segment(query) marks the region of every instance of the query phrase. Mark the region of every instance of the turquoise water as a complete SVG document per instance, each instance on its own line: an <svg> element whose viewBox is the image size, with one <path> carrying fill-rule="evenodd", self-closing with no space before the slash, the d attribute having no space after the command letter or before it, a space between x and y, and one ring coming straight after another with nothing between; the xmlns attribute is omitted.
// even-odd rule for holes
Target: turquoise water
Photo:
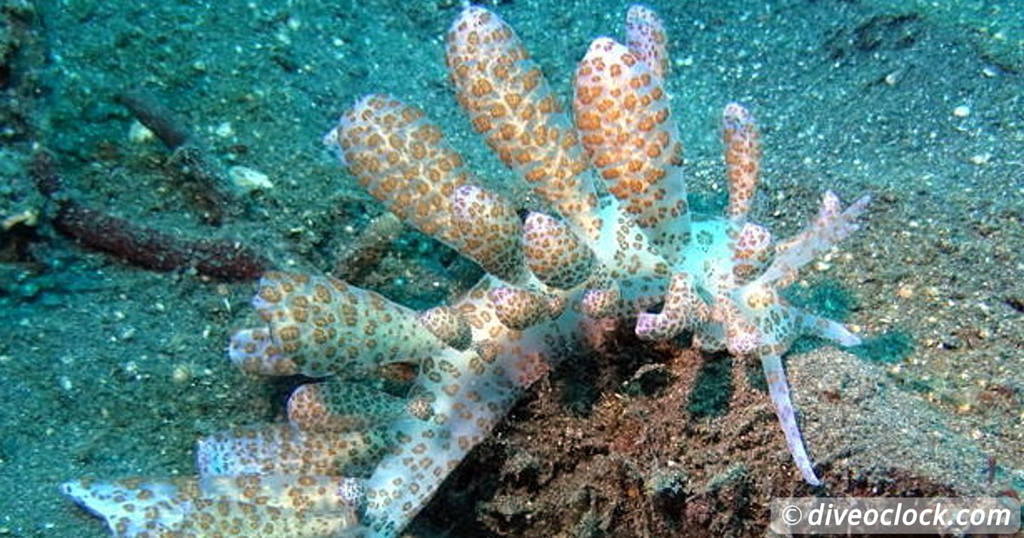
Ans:
<svg viewBox="0 0 1024 538"><path fill-rule="evenodd" d="M468 288L481 273L456 253L406 226L353 269L343 261L381 206L361 191L320 142L339 114L367 92L388 92L426 110L487 185L508 190L512 175L488 151L456 105L444 64L443 34L459 10L458 2L124 2L0 1L0 86L4 90L0 113L0 366L0 536L105 536L103 523L58 494L57 486L70 478L190 475L195 440L232 426L280 420L284 398L299 381L270 382L240 373L224 359L228 335L252 322L253 279L223 279L193 269L151 270L75 241L59 226L67 200L163 233L171 243L207 238L243 244L278 269L352 274L358 283L416 308L431 306ZM651 2L667 24L673 63L667 83L685 149L688 185L695 207L721 207L726 199L718 121L723 104L740 100L757 115L764 139L763 181L754 216L782 237L798 232L827 188L848 202L869 191L874 197L865 228L816 265L792 289L792 301L857 327L869 343L836 363L788 358L807 367L798 379L878 379L882 392L851 401L840 392L796 391L809 445L830 476L850 477L832 493L860 493L884 483L888 494L930 493L989 494L1022 490L1024 398L1024 255L1024 102L1024 6L1016 2L777 1ZM743 365L721 356L678 360L627 339L614 347L622 360L576 358L515 412L501 439L476 450L412 528L416 535L637 535L644 529L689 534L708 527L738 535L757 534L766 521L765 498L800 487L755 374L748 392L728 371ZM568 100L575 65L596 35L621 35L626 4L614 2L514 2L489 5L513 26L562 100ZM117 96L128 92L168 110L188 131L228 201L210 200L204 181L141 125ZM571 496L588 480L631 474L616 467L664 460L684 461L688 501L651 497L630 482L596 483L586 500ZM685 425L683 438L624 449L642 430L629 416ZM38 189L40 148L45 148L64 187L48 200ZM827 427L834 414L864 418L853 440ZM909 449L934 429L944 439L932 455ZM557 439L593 431L593 447L581 441L559 453ZM231 179L254 175L242 166L269 180L258 188ZM633 376L647 364L669 373L651 378ZM818 342L801 342L801 353L827 353ZM907 415L879 416L879 401ZM622 392L621 408L608 403Z"/></svg>

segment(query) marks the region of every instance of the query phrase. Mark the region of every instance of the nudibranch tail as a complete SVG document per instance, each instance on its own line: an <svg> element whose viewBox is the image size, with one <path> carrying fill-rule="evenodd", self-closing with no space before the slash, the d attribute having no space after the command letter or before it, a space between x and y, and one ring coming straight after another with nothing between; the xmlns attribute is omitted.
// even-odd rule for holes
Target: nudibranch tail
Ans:
<svg viewBox="0 0 1024 538"><path fill-rule="evenodd" d="M762 366L777 416L782 428L789 451L804 480L812 486L820 486L822 483L815 473L809 458L798 426L782 361L780 356L776 354L770 354L761 356Z"/></svg>

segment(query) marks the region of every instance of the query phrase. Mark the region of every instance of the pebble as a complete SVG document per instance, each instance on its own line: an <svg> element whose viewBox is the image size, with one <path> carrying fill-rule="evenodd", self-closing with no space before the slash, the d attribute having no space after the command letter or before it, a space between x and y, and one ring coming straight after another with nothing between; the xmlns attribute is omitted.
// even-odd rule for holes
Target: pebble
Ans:
<svg viewBox="0 0 1024 538"><path fill-rule="evenodd" d="M990 160L992 156L990 153L984 153L971 156L969 159L970 162L975 165L983 165L987 164Z"/></svg>
<svg viewBox="0 0 1024 538"><path fill-rule="evenodd" d="M217 136L221 138L229 138L235 134L232 124L229 122L223 122L216 127L214 131Z"/></svg>
<svg viewBox="0 0 1024 538"><path fill-rule="evenodd" d="M953 108L952 114L956 117L961 118L965 118L969 116L971 112L970 108L966 105L961 105Z"/></svg>
<svg viewBox="0 0 1024 538"><path fill-rule="evenodd" d="M228 174L233 184L238 187L250 192L258 190L268 190L274 187L273 183L270 181L267 175L257 170L243 166L234 166L229 169Z"/></svg>
<svg viewBox="0 0 1024 538"><path fill-rule="evenodd" d="M18 225L23 225L29 227L33 227L37 225L38 221L38 211L34 209L27 209L18 213L5 218L0 224L0 228L6 231Z"/></svg>
<svg viewBox="0 0 1024 538"><path fill-rule="evenodd" d="M137 144L146 143L154 139L154 133L137 120L135 120L130 124L128 136L130 142Z"/></svg>
<svg viewBox="0 0 1024 538"><path fill-rule="evenodd" d="M185 365L178 365L173 369L172 376L172 381L178 384L182 384L188 382L192 377L190 369Z"/></svg>

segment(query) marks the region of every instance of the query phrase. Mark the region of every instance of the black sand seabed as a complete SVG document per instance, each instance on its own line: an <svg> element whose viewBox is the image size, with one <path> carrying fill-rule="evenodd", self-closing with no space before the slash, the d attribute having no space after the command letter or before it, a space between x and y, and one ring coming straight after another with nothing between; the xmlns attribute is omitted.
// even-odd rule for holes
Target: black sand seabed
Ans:
<svg viewBox="0 0 1024 538"><path fill-rule="evenodd" d="M0 219L12 219L0 237L0 536L105 536L103 525L58 495L57 484L73 477L190 474L195 438L234 425L277 419L285 387L245 377L228 365L223 354L229 332L246 325L253 283L212 283L190 273L152 273L79 248L49 228L47 207L26 172L34 143L49 147L74 197L90 206L186 236L236 238L261 249L282 269L326 271L379 207L361 193L319 142L341 111L366 92L389 92L425 109L485 179L499 185L507 175L458 112L444 70L442 36L460 6L455 2L129 2L4 0L1 4ZM686 149L692 192L723 193L717 118L723 104L736 99L752 108L762 127L765 152L763 188L755 217L783 236L794 231L813 213L821 192L832 188L847 202L865 191L875 194L867 226L796 286L837 283L856 304L846 320L867 335L894 334L873 357L891 385L934 408L958 436L972 440L1006 472L1024 468L1024 255L1024 5L1019 2L844 0L729 2L651 2L668 24L674 63L669 88ZM133 118L112 96L135 88L156 96L196 132L215 161L260 170L275 186L243 196L247 210L209 227L164 170L167 152L157 141L132 135ZM593 36L621 34L625 2L512 2L494 8L514 26L560 95L569 96L573 68ZM461 284L445 272L427 240L407 232L364 283L416 304L436 300ZM814 365L816 376L830 376L829 363Z"/></svg>

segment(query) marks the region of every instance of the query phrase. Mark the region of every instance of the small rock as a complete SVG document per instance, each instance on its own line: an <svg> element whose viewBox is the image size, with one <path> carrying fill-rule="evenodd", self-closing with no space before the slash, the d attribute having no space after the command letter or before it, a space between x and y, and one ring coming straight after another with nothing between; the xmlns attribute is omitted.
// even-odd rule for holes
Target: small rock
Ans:
<svg viewBox="0 0 1024 538"><path fill-rule="evenodd" d="M137 120L135 120L130 124L128 136L130 142L138 144L148 143L154 139L154 133Z"/></svg>
<svg viewBox="0 0 1024 538"><path fill-rule="evenodd" d="M30 208L13 215L6 217L0 224L0 228L6 231L18 225L23 225L29 227L34 227L38 222L38 211L34 209Z"/></svg>
<svg viewBox="0 0 1024 538"><path fill-rule="evenodd" d="M172 372L172 381L177 384L182 384L186 383L191 380L192 374L190 369L188 366L179 364L180 365L176 365Z"/></svg>
<svg viewBox="0 0 1024 538"><path fill-rule="evenodd" d="M223 138L229 138L235 134L232 124L229 122L224 122L215 127L215 133L218 137Z"/></svg>
<svg viewBox="0 0 1024 538"><path fill-rule="evenodd" d="M979 165L979 166L988 164L991 159L992 155L989 153L985 153L981 154L977 154L970 157L969 160L970 164Z"/></svg>
<svg viewBox="0 0 1024 538"><path fill-rule="evenodd" d="M254 169L242 166L234 166L229 169L228 173L231 180L234 185L247 191L266 190L272 189L274 185L269 179L267 175Z"/></svg>
<svg viewBox="0 0 1024 538"><path fill-rule="evenodd" d="M961 105L953 108L952 114L956 117L961 118L965 118L969 116L971 112L969 106L965 105Z"/></svg>

